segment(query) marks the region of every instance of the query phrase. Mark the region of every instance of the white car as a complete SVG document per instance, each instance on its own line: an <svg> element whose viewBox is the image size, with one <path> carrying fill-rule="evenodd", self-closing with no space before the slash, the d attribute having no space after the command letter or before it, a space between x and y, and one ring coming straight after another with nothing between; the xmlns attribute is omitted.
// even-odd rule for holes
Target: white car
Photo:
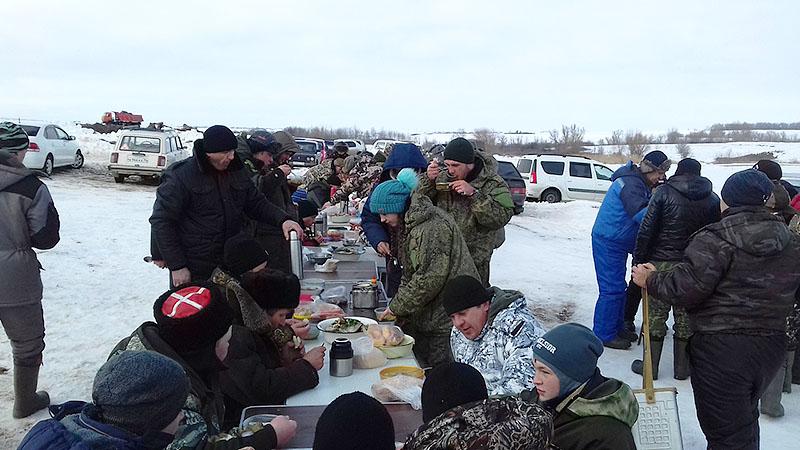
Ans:
<svg viewBox="0 0 800 450"><path fill-rule="evenodd" d="M524 155L518 159L516 167L525 181L527 199L543 201L552 203L573 200L587 200L602 201L611 184L612 170L601 163L582 156L574 156L550 154Z"/></svg>
<svg viewBox="0 0 800 450"><path fill-rule="evenodd" d="M366 147L363 142L364 141L359 140L349 139L338 139L334 140L334 144L341 142L345 143L348 147L348 155L354 155L359 154L366 151Z"/></svg>
<svg viewBox="0 0 800 450"><path fill-rule="evenodd" d="M122 183L128 175L137 175L143 178L148 177L154 180L158 180L166 168L173 163L185 159L188 155L184 152L185 148L176 132L171 130L167 131L138 129L120 132L114 150L111 154L108 168L116 183Z"/></svg>
<svg viewBox="0 0 800 450"><path fill-rule="evenodd" d="M390 139L381 139L375 141L372 148L374 154L380 151L385 151L387 147L398 143L402 143L403 141L394 140Z"/></svg>
<svg viewBox="0 0 800 450"><path fill-rule="evenodd" d="M84 158L75 137L69 135L62 129L56 125L51 124L43 125L32 125L22 124L21 126L28 135L30 140L28 151L22 163L28 168L41 170L50 176L56 167L70 166L77 169L82 167L84 163Z"/></svg>

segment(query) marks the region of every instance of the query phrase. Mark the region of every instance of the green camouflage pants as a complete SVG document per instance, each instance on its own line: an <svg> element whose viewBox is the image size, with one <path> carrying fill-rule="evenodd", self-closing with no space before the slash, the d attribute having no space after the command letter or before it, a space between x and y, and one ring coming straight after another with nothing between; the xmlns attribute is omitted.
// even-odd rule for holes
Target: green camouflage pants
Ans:
<svg viewBox="0 0 800 450"><path fill-rule="evenodd" d="M649 313L650 337L653 339L663 340L667 333L667 327L666 323L669 317L670 308L672 309L674 321L673 327L674 337L683 340L688 340L692 335L689 325L688 316L684 308L675 307L665 302L659 300L651 296L649 299ZM671 262L656 262L653 263L658 271L668 271L677 263Z"/></svg>

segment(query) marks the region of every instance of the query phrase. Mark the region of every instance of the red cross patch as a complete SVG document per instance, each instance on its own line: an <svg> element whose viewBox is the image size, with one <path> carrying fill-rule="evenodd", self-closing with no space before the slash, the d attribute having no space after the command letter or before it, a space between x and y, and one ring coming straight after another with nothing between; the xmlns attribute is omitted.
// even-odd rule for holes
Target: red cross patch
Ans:
<svg viewBox="0 0 800 450"><path fill-rule="evenodd" d="M172 293L164 302L161 309L162 314L168 317L177 319L189 317L199 312L209 305L211 301L211 293L207 288L194 286L191 286Z"/></svg>

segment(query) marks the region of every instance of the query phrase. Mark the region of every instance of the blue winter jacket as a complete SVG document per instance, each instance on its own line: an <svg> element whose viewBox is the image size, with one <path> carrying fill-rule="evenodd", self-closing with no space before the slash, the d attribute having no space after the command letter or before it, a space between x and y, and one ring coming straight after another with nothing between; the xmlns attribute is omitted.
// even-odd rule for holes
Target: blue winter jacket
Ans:
<svg viewBox="0 0 800 450"><path fill-rule="evenodd" d="M160 432L150 443L145 443L142 438L126 431L98 420L99 413L97 408L94 404L77 401L72 401L64 404L51 406L50 411L54 418L38 422L25 436L19 445L18 450L91 450L95 449L132 450L148 450L166 447L171 441L173 437Z"/></svg>
<svg viewBox="0 0 800 450"><path fill-rule="evenodd" d="M392 150L384 164L382 172L378 182L386 181L389 177L389 171L393 169L399 170L404 168L427 169L428 163L422 154L418 146L410 143L402 143L393 145ZM380 215L373 213L370 209L371 194L362 209L361 218L361 226L365 233L369 243L377 250L377 245L381 242L389 242L389 234L380 221Z"/></svg>
<svg viewBox="0 0 800 450"><path fill-rule="evenodd" d="M636 165L630 161L615 171L611 178L612 183L598 212L592 231L593 238L613 245L629 253L633 253L640 224L645 215L651 194L651 189L647 186L644 176Z"/></svg>

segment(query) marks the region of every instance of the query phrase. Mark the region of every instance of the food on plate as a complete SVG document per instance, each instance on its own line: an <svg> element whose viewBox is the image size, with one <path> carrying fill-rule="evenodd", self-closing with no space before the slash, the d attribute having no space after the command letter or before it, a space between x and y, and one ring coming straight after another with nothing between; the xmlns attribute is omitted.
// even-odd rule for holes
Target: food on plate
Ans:
<svg viewBox="0 0 800 450"><path fill-rule="evenodd" d="M340 255L357 255L363 253L364 251L363 249L354 247L340 247L333 250L333 253Z"/></svg>
<svg viewBox="0 0 800 450"><path fill-rule="evenodd" d="M327 329L323 330L327 332L342 333L354 333L359 332L363 330L364 326L359 320L351 318L339 318L329 325Z"/></svg>
<svg viewBox="0 0 800 450"><path fill-rule="evenodd" d="M370 325L367 330L367 335L373 340L373 345L377 347L394 346L400 345L405 335L399 327L392 325L386 325L378 324L376 325Z"/></svg>
<svg viewBox="0 0 800 450"><path fill-rule="evenodd" d="M332 239L333 240L340 240L342 239L344 235L344 230L330 229L327 232L328 237Z"/></svg>

